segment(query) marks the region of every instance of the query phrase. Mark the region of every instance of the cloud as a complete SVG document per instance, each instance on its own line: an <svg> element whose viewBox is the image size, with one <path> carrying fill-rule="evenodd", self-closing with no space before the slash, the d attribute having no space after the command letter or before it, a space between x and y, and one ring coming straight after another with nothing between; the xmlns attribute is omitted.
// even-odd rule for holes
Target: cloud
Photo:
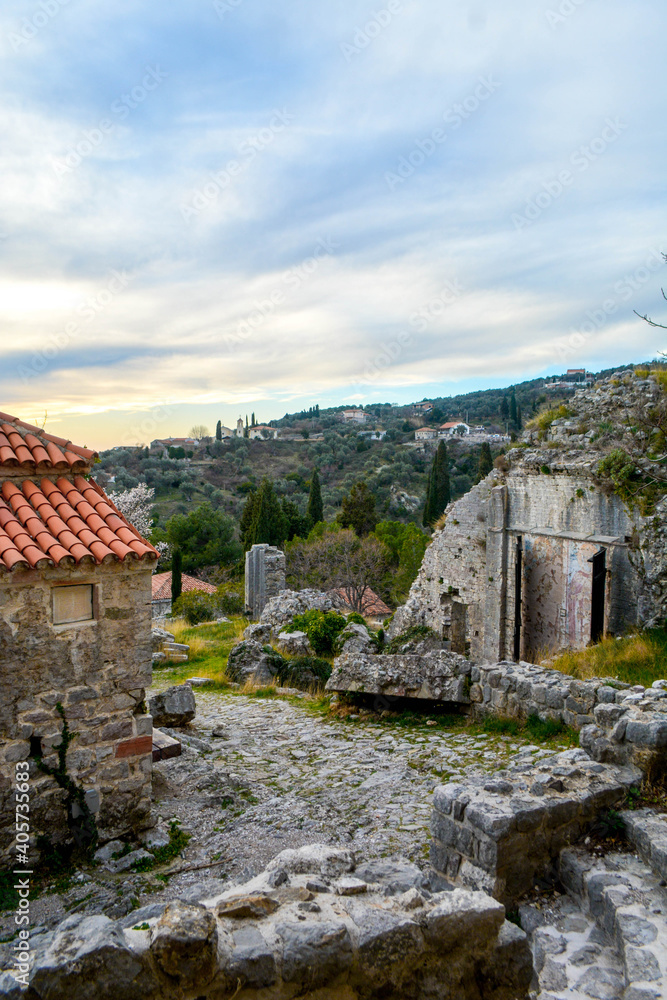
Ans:
<svg viewBox="0 0 667 1000"><path fill-rule="evenodd" d="M172 402L180 416L199 405L229 407L221 416L229 422L240 404L276 417L287 398L338 401L362 395L411 398L473 379L492 384L559 370L568 343L573 364L608 365L648 356L661 345L631 312L657 309L660 275L657 267L626 296L614 289L662 248L664 138L655 125L662 115L659 75L666 16L656 0L641 0L630 9L618 0L587 0L561 23L547 16L558 4L513 0L509 5L403 0L381 17L388 5L349 0L325 12L304 0L278 8L264 0L242 0L220 14L214 6L126 0L104 10L86 0L70 0L17 50L15 38L41 9L10 0L0 16L0 127L6 139L0 152L1 305L0 387L6 406L67 418L108 411L111 439L123 413ZM610 300L617 306L579 342L572 340ZM387 364L376 361L403 333L412 337ZM436 305L448 281L460 289L453 301ZM601 141L610 120L621 122L614 140ZM129 279L108 298L114 273ZM312 258L323 240L332 250ZM482 101L483 80L495 82Z"/></svg>

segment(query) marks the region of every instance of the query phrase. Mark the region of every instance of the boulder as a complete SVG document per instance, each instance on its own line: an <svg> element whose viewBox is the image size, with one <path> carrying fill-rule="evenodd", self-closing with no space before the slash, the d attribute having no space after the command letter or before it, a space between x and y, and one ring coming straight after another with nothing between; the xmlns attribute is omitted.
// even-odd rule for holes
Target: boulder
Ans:
<svg viewBox="0 0 667 1000"><path fill-rule="evenodd" d="M254 623L245 628L243 633L245 640L253 640L262 645L269 643L271 636L271 626L267 624Z"/></svg>
<svg viewBox="0 0 667 1000"><path fill-rule="evenodd" d="M153 975L141 959L130 947L121 928L107 917L101 915L85 916L78 914L69 917L61 923L53 934L46 935L41 947L36 948L31 979L31 987L42 1000L90 1000L106 998L121 1000L139 1000L146 996L154 996L157 985Z"/></svg>
<svg viewBox="0 0 667 1000"><path fill-rule="evenodd" d="M270 638L276 639L285 625L293 621L294 617L309 610L320 610L324 612L332 610L334 606L331 596L325 592L312 589L306 589L298 592L285 590L267 602L260 617L258 625L268 627L270 631Z"/></svg>
<svg viewBox="0 0 667 1000"><path fill-rule="evenodd" d="M153 718L153 726L184 726L194 719L196 712L196 703L192 688L186 684L172 687L150 699L149 704L149 712Z"/></svg>
<svg viewBox="0 0 667 1000"><path fill-rule="evenodd" d="M162 916L152 930L151 951L159 968L182 989L190 989L204 987L211 981L217 969L218 932L215 918L212 912L203 906L190 904L177 900L168 904Z"/></svg>
<svg viewBox="0 0 667 1000"><path fill-rule="evenodd" d="M314 651L305 632L301 631L296 631L292 632L280 632L277 638L277 644L278 648L282 654L288 657L295 656L314 656Z"/></svg>
<svg viewBox="0 0 667 1000"><path fill-rule="evenodd" d="M151 629L152 649L153 652L161 652L165 643L171 643L175 642L175 638L173 634L159 627L154 627Z"/></svg>
<svg viewBox="0 0 667 1000"><path fill-rule="evenodd" d="M337 637L335 643L335 651L338 653L368 653L373 652L373 646L371 637L366 626L356 623L349 623Z"/></svg>
<svg viewBox="0 0 667 1000"><path fill-rule="evenodd" d="M249 680L257 684L271 683L277 671L275 661L258 642L246 639L234 647L229 653L227 667L227 675L233 682L243 683Z"/></svg>
<svg viewBox="0 0 667 1000"><path fill-rule="evenodd" d="M271 860L267 867L267 871L280 869L290 874L317 874L333 877L337 877L353 871L355 867L354 857L351 851L343 848L338 848L320 844L312 844L295 849L286 849Z"/></svg>

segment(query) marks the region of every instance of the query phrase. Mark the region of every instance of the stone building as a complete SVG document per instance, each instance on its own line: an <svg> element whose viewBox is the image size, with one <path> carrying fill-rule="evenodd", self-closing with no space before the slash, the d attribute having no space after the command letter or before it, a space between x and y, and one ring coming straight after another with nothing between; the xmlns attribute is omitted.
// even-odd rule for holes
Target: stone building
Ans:
<svg viewBox="0 0 667 1000"><path fill-rule="evenodd" d="M644 517L597 475L600 461L615 446L623 445L630 461L634 450L639 473L644 460L637 451L632 414L663 404L664 389L652 380L632 378L627 386L611 379L592 392L584 388L575 395L569 415L553 421L542 441L537 431L529 433L523 447L510 451L504 469L497 469L446 510L444 527L436 530L406 604L397 610L391 629L393 635L413 624L428 624L458 652L469 654L474 662L537 660L560 648L582 648L606 634L621 634L629 627L663 621L667 605L667 573L665 520L660 503L651 517ZM609 440L600 443L599 427L608 428Z"/></svg>
<svg viewBox="0 0 667 1000"><path fill-rule="evenodd" d="M0 825L7 831L2 849L10 850L14 825L13 779L16 761L31 760L31 839L42 835L54 842L111 838L143 824L150 813L152 746L152 721L145 708L144 690L151 682L151 576L158 554L123 517L89 475L97 454L0 412Z"/></svg>

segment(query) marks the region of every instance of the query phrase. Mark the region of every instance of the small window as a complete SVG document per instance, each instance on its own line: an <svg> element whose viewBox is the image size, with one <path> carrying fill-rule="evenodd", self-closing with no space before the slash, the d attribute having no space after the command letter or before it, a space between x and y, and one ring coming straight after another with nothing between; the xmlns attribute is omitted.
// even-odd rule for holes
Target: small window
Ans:
<svg viewBox="0 0 667 1000"><path fill-rule="evenodd" d="M55 625L85 621L93 619L93 585L77 585L54 588L53 593L53 620Z"/></svg>

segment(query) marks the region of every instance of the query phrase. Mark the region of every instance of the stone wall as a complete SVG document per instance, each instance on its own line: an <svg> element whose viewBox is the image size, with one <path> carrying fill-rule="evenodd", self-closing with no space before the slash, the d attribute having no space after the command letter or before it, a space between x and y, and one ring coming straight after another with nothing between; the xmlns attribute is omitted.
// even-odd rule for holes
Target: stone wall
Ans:
<svg viewBox="0 0 667 1000"><path fill-rule="evenodd" d="M152 746L152 721L144 706L144 690L151 682L151 565L131 561L91 567L22 571L0 576L0 826L8 831L14 828L13 770L17 761L31 759L31 838L43 833L55 842L69 839L76 824L66 804L67 794L53 777L39 770L36 759L41 752L44 764L58 768L56 749L62 741L63 720L56 706L61 704L71 736L66 758L67 774L85 794L86 805L92 811L101 840L112 838L144 824L150 812ZM93 584L94 620L65 625L53 625L52 590L61 584ZM6 837L5 851L12 846Z"/></svg>
<svg viewBox="0 0 667 1000"><path fill-rule="evenodd" d="M246 611L249 617L254 620L259 619L267 602L285 589L285 554L277 548L264 544L256 544L246 553L245 570L245 597Z"/></svg>
<svg viewBox="0 0 667 1000"><path fill-rule="evenodd" d="M406 604L397 610L389 633L394 636L412 624L426 624L476 662L539 657L559 648L584 648L591 639L592 566L589 560L602 549L606 552L605 631L614 634L637 622L644 580L631 559L631 540L642 528L641 519L631 517L618 497L604 493L594 483L589 470L581 468L534 467L530 454L511 451L512 468L506 473L493 472L460 500L448 506L445 526L434 534ZM515 642L517 595L520 599L517 648ZM462 622L465 636L462 642L456 635L456 622ZM517 584L517 559L522 561Z"/></svg>

